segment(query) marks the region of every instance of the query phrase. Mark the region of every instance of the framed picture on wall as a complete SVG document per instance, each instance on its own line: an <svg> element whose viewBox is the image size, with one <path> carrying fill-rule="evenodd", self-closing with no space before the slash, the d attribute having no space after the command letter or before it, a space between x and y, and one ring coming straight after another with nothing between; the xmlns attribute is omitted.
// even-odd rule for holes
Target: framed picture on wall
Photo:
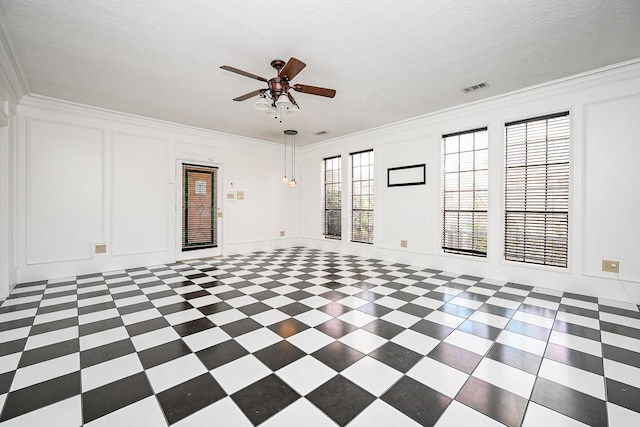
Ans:
<svg viewBox="0 0 640 427"><path fill-rule="evenodd" d="M426 184L426 168L425 164L417 164L419 165L414 165L390 168L387 169L387 186L390 187L403 186L422 185Z"/></svg>

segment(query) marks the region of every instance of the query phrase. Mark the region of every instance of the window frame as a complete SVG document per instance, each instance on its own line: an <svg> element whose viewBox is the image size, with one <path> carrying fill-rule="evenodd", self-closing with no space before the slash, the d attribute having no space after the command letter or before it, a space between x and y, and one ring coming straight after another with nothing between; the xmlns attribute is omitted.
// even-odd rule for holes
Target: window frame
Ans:
<svg viewBox="0 0 640 427"><path fill-rule="evenodd" d="M375 192L375 158L373 149L368 149L350 153L350 168L351 172L350 177L350 241L354 243L374 244L374 236L375 202L374 196ZM362 156L367 153L367 159L368 163L362 165ZM368 207L362 207L363 200ZM366 222L365 226L362 225L363 218ZM367 169L366 174L363 173L365 166ZM356 223L361 224L356 228ZM360 200L355 198L360 196ZM362 177L366 175L366 179Z"/></svg>
<svg viewBox="0 0 640 427"><path fill-rule="evenodd" d="M487 258L488 221L488 176L489 170L488 127L482 127L473 129L446 134L441 136L441 185L442 204L441 215L441 248L444 253L477 257L482 258ZM462 148L462 137L472 134L471 148ZM457 149L449 151L447 147L450 138L457 138ZM457 160L456 169L448 169L448 155L451 160ZM461 224L465 218L468 225L470 220L470 230L464 231ZM478 166L482 161L482 153L484 153L485 168ZM466 180L464 176L471 177L471 188ZM483 147L479 138L482 134L484 138ZM471 155L471 165L464 164L469 162L468 156ZM478 206L484 201L484 210ZM455 225L449 226L453 221ZM462 208L463 204L468 206ZM469 196L471 197L469 206Z"/></svg>
<svg viewBox="0 0 640 427"><path fill-rule="evenodd" d="M569 242L571 198L571 115L569 110L505 123L504 128L505 143L504 164L504 231L503 252L504 260L508 262L516 262L538 266L569 269ZM535 139L529 135L535 133L536 129L529 130L529 126L544 124L544 139ZM544 162L535 163L532 159L538 153L534 144L544 144ZM522 129L516 127L524 125L524 140L509 136L510 131L523 133ZM515 155L517 148L523 153L519 156ZM520 192L517 187L523 187Z"/></svg>
<svg viewBox="0 0 640 427"><path fill-rule="evenodd" d="M335 155L337 156L328 157L323 159L323 228L322 232L324 238L335 240L342 240L342 187L343 183L342 178L343 174L342 163L342 155ZM334 208L328 207L329 203L328 196L331 193L327 190L330 185L337 189L337 200L338 208L332 207ZM333 217L334 221L337 216L338 222L338 233L330 233L330 221ZM328 173L329 171L338 173L338 179L328 182ZM332 163L337 160L339 165L335 169L332 164L332 169L327 170L328 162Z"/></svg>

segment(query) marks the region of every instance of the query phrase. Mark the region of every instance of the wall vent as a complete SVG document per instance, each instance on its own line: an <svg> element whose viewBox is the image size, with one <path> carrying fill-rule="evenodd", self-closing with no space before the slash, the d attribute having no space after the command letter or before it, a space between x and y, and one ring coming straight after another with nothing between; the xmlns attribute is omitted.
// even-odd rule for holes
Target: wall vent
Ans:
<svg viewBox="0 0 640 427"><path fill-rule="evenodd" d="M319 131L312 134L316 135L323 135L327 133L326 131Z"/></svg>
<svg viewBox="0 0 640 427"><path fill-rule="evenodd" d="M483 83L476 84L462 89L463 92L467 93L480 89L484 88L489 86L487 82L481 82Z"/></svg>

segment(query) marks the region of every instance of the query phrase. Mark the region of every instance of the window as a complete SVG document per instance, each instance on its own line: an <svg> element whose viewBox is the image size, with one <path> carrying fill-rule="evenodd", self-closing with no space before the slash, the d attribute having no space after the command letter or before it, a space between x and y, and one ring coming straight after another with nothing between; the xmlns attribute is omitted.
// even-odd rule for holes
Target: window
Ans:
<svg viewBox="0 0 640 427"><path fill-rule="evenodd" d="M341 215L342 195L341 191L342 183L342 165L340 156L326 158L323 163L324 175L324 227L323 234L325 238L336 239L341 239L342 232L341 225Z"/></svg>
<svg viewBox="0 0 640 427"><path fill-rule="evenodd" d="M442 224L442 248L444 252L451 253L485 257L487 253L487 210L488 176L488 137L487 128L478 129L446 135L442 136L442 187L443 201Z"/></svg>
<svg viewBox="0 0 640 427"><path fill-rule="evenodd" d="M570 130L569 112L562 113L513 122L505 124L505 166L505 260L561 267L567 267L568 257L568 237Z"/></svg>
<svg viewBox="0 0 640 427"><path fill-rule="evenodd" d="M351 153L352 178L351 187L351 241L356 242L373 244L374 198L374 155L373 150L368 150L363 152Z"/></svg>

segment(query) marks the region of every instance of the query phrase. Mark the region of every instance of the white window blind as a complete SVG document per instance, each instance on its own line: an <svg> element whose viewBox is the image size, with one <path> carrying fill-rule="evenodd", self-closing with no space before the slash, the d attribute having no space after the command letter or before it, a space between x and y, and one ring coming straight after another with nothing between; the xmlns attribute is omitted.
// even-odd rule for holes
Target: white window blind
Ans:
<svg viewBox="0 0 640 427"><path fill-rule="evenodd" d="M442 223L442 248L444 252L475 256L486 257L487 251L487 212L488 190L488 135L487 128L476 129L442 136L442 188L443 200Z"/></svg>
<svg viewBox="0 0 640 427"><path fill-rule="evenodd" d="M570 173L570 122L569 112L560 113L513 122L505 124L505 240L505 260L560 267L567 267L568 259L569 195Z"/></svg>
<svg viewBox="0 0 640 427"><path fill-rule="evenodd" d="M325 158L323 162L324 182L324 187L323 234L325 238L336 239L341 239L342 234L341 220L342 222L342 195L341 191L342 187L342 168L341 155L329 158Z"/></svg>
<svg viewBox="0 0 640 427"><path fill-rule="evenodd" d="M374 156L373 149L350 154L352 170L351 179L351 241L355 242L373 244L374 222Z"/></svg>

